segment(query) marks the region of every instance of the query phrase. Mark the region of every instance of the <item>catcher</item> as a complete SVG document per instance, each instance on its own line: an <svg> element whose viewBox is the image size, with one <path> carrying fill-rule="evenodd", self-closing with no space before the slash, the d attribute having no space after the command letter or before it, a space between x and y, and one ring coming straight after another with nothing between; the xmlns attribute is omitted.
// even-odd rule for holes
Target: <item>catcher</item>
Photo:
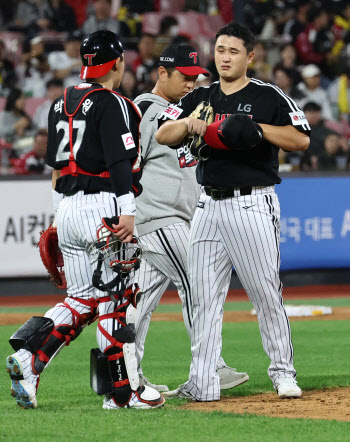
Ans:
<svg viewBox="0 0 350 442"><path fill-rule="evenodd" d="M87 81L77 86L67 88L63 96L54 101L49 111L49 133L47 162L53 169L53 201L56 214L57 230L55 224L42 234L39 246L41 255L54 283L61 288L67 288L68 298L51 309L42 317L32 317L10 338L10 343L16 352L7 358L6 364L11 380L11 393L18 405L27 409L37 407L36 393L40 375L61 349L79 336L85 326L90 324L98 317L97 339L99 348L91 350L91 387L97 394L104 395L103 409L133 408L150 409L164 405L164 398L155 390L147 386L140 386L135 351L135 330L136 304L141 292L134 280L134 274L139 265L141 254L134 232L135 197L140 193L140 152L138 127L141 117L138 108L127 99L113 92L119 85L124 71L123 46L115 33L108 31L98 31L88 36L81 45L81 78ZM64 275L62 268L64 258Z"/></svg>

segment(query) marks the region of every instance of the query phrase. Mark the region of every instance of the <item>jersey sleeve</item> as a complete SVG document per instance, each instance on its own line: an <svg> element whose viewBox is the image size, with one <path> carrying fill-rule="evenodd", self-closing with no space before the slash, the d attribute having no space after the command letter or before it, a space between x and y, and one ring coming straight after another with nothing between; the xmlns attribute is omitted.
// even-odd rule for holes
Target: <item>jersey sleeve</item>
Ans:
<svg viewBox="0 0 350 442"><path fill-rule="evenodd" d="M111 95L108 100L103 102L102 111L99 120L99 130L100 138L104 154L106 165L108 169L117 162L127 159L131 160L137 157L138 153L138 139L134 139L139 136L135 128L135 115L129 104L122 98L118 96Z"/></svg>
<svg viewBox="0 0 350 442"><path fill-rule="evenodd" d="M154 139L154 135L158 128L158 122L157 118L151 117L152 112L147 112L152 110L153 104L150 100L146 100L140 101L135 98L134 102L139 108L142 114L141 122L139 127L140 133L140 138L142 150L142 156L145 162L150 151L152 143Z"/></svg>
<svg viewBox="0 0 350 442"><path fill-rule="evenodd" d="M49 112L48 119L48 140L46 158L46 163L50 166L54 168L56 168L57 167L56 162L56 146L55 148L56 140L55 118L54 111L54 105L56 101L51 105Z"/></svg>
<svg viewBox="0 0 350 442"><path fill-rule="evenodd" d="M276 87L276 90L278 110L275 125L282 126L291 125L301 132L302 132L308 135L310 134L311 130L310 126L303 111L297 105L294 100L289 97L280 89Z"/></svg>

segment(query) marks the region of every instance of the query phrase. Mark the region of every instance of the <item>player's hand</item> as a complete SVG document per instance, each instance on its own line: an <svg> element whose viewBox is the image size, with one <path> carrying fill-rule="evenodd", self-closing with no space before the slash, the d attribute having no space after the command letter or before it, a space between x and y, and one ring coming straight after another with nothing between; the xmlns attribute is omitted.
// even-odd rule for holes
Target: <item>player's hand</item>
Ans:
<svg viewBox="0 0 350 442"><path fill-rule="evenodd" d="M113 233L124 243L126 243L131 241L134 232L134 228L135 222L134 216L126 215L121 215L119 218L119 222L116 226L116 224L112 224L113 228L119 232Z"/></svg>
<svg viewBox="0 0 350 442"><path fill-rule="evenodd" d="M206 132L207 128L207 122L196 118L187 117L186 120L187 124L187 128L188 134L198 135L202 138Z"/></svg>

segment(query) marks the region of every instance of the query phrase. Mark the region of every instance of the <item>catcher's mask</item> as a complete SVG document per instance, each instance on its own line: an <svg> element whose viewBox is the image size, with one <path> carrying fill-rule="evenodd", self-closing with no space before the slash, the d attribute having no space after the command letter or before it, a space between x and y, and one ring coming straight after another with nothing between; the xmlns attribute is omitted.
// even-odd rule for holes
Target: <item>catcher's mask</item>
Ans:
<svg viewBox="0 0 350 442"><path fill-rule="evenodd" d="M91 262L93 263L97 262L97 267L94 272L92 280L94 287L111 295L121 294L122 290L116 291L111 291L120 281L123 287L126 279L132 270L137 270L140 265L142 254L142 250L137 237L134 235L129 243L123 243L119 238L102 226L97 231L97 240L92 243L90 250L96 252L97 258ZM104 283L102 279L102 264L110 268L117 273L116 277L108 283Z"/></svg>

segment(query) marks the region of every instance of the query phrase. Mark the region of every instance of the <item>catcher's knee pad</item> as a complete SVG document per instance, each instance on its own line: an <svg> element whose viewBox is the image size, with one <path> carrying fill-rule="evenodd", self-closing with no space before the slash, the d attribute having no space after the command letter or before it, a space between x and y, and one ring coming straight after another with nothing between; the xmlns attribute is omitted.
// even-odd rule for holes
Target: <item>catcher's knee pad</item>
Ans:
<svg viewBox="0 0 350 442"><path fill-rule="evenodd" d="M55 327L54 322L51 318L33 316L16 331L9 341L13 348L17 351L22 348L28 350L33 354L32 367L35 374L40 374L43 370L49 361L58 351L63 345L68 345L71 340L75 338L76 332L72 326L63 324Z"/></svg>
<svg viewBox="0 0 350 442"><path fill-rule="evenodd" d="M34 353L40 348L42 344L54 328L54 321L50 318L43 317L33 316L16 331L10 338L9 342L15 351L22 349L28 350L32 353Z"/></svg>

